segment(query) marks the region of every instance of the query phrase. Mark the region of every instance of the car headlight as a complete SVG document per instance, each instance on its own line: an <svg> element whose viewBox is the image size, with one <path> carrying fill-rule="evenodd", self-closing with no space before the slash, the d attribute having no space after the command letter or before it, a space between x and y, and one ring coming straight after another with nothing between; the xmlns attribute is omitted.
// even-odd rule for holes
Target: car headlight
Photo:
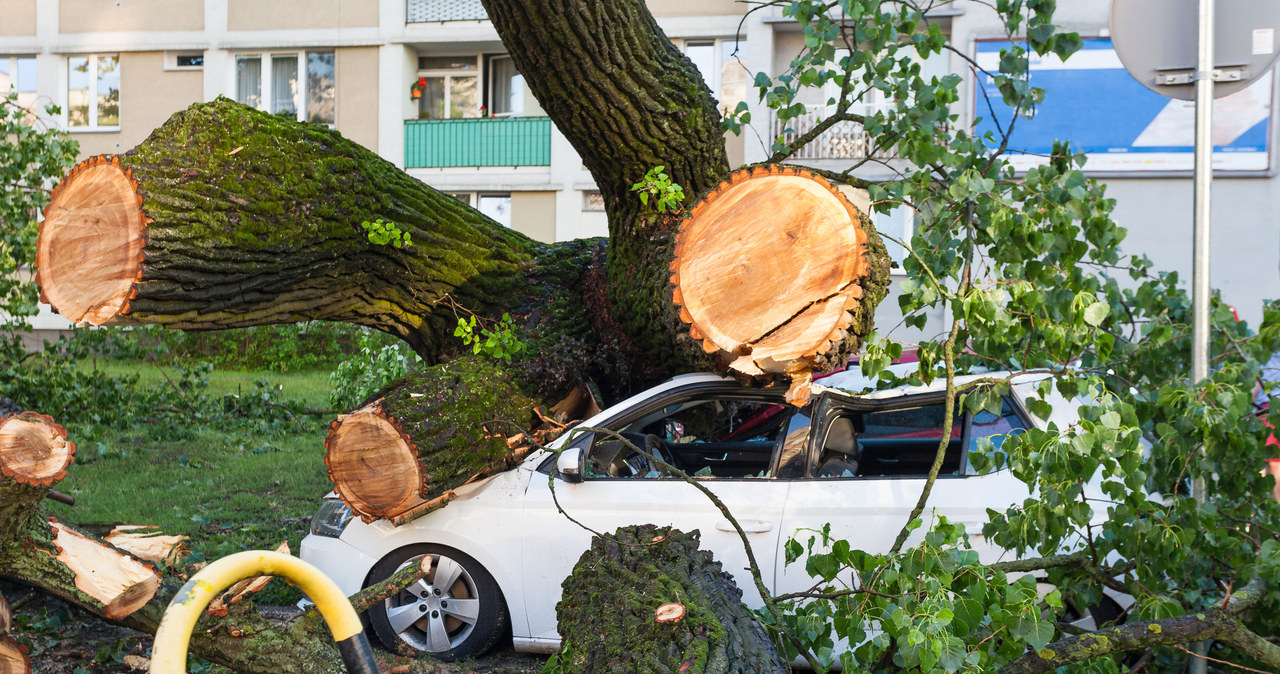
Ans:
<svg viewBox="0 0 1280 674"><path fill-rule="evenodd" d="M310 532L315 535L338 538L354 516L352 510L339 499L325 499L311 521Z"/></svg>

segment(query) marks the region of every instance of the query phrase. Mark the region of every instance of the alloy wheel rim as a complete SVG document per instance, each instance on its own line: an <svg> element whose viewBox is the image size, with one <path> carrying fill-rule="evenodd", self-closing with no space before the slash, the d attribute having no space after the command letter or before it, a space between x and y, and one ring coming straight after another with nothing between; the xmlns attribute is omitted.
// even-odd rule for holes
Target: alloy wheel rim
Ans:
<svg viewBox="0 0 1280 674"><path fill-rule="evenodd" d="M432 566L425 578L385 601L384 606L390 626L400 640L418 650L435 653L447 651L457 647L471 635L478 621L480 600L473 578L462 565L447 556L432 555ZM405 561L400 568L417 563L421 555Z"/></svg>

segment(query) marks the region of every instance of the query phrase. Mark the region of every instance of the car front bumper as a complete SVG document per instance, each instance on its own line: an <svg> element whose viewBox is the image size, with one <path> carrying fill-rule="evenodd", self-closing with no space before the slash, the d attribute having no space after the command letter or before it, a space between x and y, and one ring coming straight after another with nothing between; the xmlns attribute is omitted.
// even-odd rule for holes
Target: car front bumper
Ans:
<svg viewBox="0 0 1280 674"><path fill-rule="evenodd" d="M338 538L310 534L302 539L299 552L300 558L316 567L336 583L345 595L349 596L361 590L370 570L378 560L363 553L355 547Z"/></svg>

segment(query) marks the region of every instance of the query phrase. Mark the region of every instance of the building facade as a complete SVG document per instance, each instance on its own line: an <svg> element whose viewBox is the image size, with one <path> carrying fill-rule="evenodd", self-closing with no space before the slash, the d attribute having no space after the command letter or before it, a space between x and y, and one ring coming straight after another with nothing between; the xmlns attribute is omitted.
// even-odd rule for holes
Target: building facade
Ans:
<svg viewBox="0 0 1280 674"><path fill-rule="evenodd" d="M604 208L589 172L528 91L478 0L0 0L0 90L15 86L23 102L59 104L62 115L46 122L68 129L87 155L128 151L177 110L222 95L268 111L330 125L433 187L458 197L505 225L545 242L607 235ZM776 7L747 14L748 5L732 0L647 0L666 35L700 68L711 90L726 109L746 100L753 120L740 136L725 136L731 165L764 160L771 140L784 131L756 100L749 85L755 72L780 73L804 45L800 28ZM1263 299L1280 297L1280 185L1271 158L1265 170L1223 175L1214 185L1213 283L1247 320L1258 322ZM1150 255L1159 267L1189 273L1191 261L1191 176L1187 171L1100 173L1117 202L1116 219L1130 231L1125 249ZM985 3L961 0L941 4L930 14L959 49L976 56L981 42L1006 38L1003 27ZM856 124L845 123L824 134L794 159L799 163L838 169L866 156L873 144ZM1059 5L1057 22L1088 37L1107 37L1110 0L1074 0ZM963 59L942 55L920 63L926 74L962 73L970 80L957 110L964 125L973 117L978 86ZM876 216L878 226L897 238L910 239L914 216L906 210ZM790 125L797 133L822 115L825 94L813 92L812 115ZM882 307L880 325L896 325L896 303L891 297ZM862 176L883 177L884 165L869 163ZM1274 125L1267 121L1267 154L1273 156ZM40 327L55 327L56 317L41 316ZM869 110L882 103L870 97L859 104ZM926 330L945 329L940 315Z"/></svg>

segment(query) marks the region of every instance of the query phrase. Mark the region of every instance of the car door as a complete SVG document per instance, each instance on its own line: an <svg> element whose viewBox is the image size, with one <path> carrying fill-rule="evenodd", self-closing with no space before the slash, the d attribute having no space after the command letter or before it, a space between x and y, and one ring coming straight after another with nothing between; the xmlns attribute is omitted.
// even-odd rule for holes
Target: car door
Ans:
<svg viewBox="0 0 1280 674"><path fill-rule="evenodd" d="M742 589L744 602L753 607L762 603L749 573L745 548L729 520L705 495L683 480L670 476L628 474L631 459L611 457L610 435L596 434L574 443L588 452L585 479L575 484L548 473L534 475L525 497L523 551L524 589L531 636L537 640L557 638L555 610L563 582L591 542L592 532L610 533L622 526L648 523L701 533L701 547L710 551ZM772 591L779 527L789 483L771 477L775 451L791 409L773 395L743 394L740 386L676 392L607 424L609 429L629 432L627 436L642 442L636 429L661 430L672 459L689 472L700 474L699 481L722 501L745 531L767 587ZM718 420L721 427L704 436L707 419ZM556 503L581 526L560 513Z"/></svg>
<svg viewBox="0 0 1280 674"><path fill-rule="evenodd" d="M856 399L829 392L819 400L805 475L793 480L782 518L781 545L794 535L804 545L812 534L805 530L819 530L829 522L833 537L849 541L854 547L873 553L887 553L912 511L924 487L943 432L943 398L941 393L879 400ZM971 544L985 561L997 561L1004 553L980 536L988 508L1001 510L1028 497L1027 488L1006 470L977 476L968 464L968 453L980 437L992 437L995 442L1030 426L1007 399L1000 414L981 412L973 416L958 410L952 427L947 454L924 511L925 526L912 533L908 546L921 540L935 512L966 526ZM856 474L823 469L848 457L824 457L824 445L841 418L852 419L858 450ZM804 591L814 583L805 572L803 558L788 566L780 544L777 563L779 593Z"/></svg>

